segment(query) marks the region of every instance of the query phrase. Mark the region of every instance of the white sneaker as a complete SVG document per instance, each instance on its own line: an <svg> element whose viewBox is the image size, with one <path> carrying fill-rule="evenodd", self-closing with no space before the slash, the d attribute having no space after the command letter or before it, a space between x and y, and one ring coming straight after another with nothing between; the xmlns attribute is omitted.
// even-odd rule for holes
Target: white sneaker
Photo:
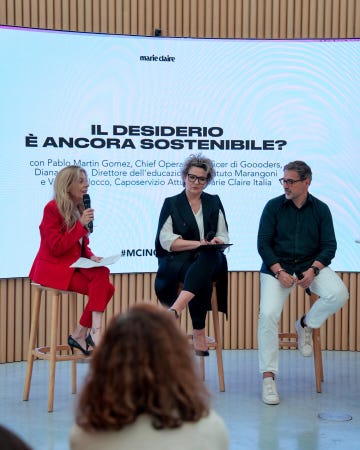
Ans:
<svg viewBox="0 0 360 450"><path fill-rule="evenodd" d="M298 320L295 324L296 331L298 336L298 349L303 356L308 357L312 355L313 351L312 329L306 326L304 327L301 326L300 320Z"/></svg>
<svg viewBox="0 0 360 450"><path fill-rule="evenodd" d="M262 400L265 404L272 405L276 405L280 403L280 401L276 386L275 380L271 377L265 377L267 378L263 378L262 395Z"/></svg>

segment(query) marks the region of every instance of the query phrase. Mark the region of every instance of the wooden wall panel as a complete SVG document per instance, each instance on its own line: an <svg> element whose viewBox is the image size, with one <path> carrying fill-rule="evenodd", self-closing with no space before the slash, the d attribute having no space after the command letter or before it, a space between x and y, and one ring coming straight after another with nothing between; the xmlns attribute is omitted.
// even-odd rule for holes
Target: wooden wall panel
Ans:
<svg viewBox="0 0 360 450"><path fill-rule="evenodd" d="M230 38L343 38L360 37L360 0L1 0L0 5L0 24L79 31L141 35L153 35L155 28L161 29L163 36Z"/></svg>
<svg viewBox="0 0 360 450"><path fill-rule="evenodd" d="M229 313L227 321L222 314L221 323L225 349L257 349L257 321L260 295L259 272L230 272L229 277ZM27 278L0 280L0 362L20 361L26 359L27 343L29 333L32 297L30 282ZM333 350L345 350L360 351L360 309L359 305L360 273L339 273L349 290L351 298L342 309L328 319L321 329L322 343L324 349ZM116 314L127 311L134 304L148 301L158 303L153 289L155 274L119 274L111 275L115 288L115 294L106 311L105 324ZM284 331L294 331L294 322L309 308L309 299L301 288L292 291L289 299L285 304L279 327ZM42 303L38 339L39 346L49 342L50 330L50 305L46 296ZM62 342L66 342L68 334L71 330L68 303L69 299L66 295L61 304L61 317L59 327ZM86 299L83 295L77 295L77 320L84 309ZM182 319L181 325L185 332L192 332L189 317L187 313ZM207 333L212 334L212 324Z"/></svg>
<svg viewBox="0 0 360 450"><path fill-rule="evenodd" d="M153 35L155 29L160 29L163 36L211 38L276 38L281 39L304 38L360 38L360 0L0 0L0 24L40 28L88 32L140 35ZM224 349L246 349L257 348L257 320L259 305L259 272L231 272L229 276L229 315L227 321L223 316L221 326L224 338ZM31 312L31 289L29 279L0 279L0 362L20 361L26 358ZM360 273L340 273L341 277L349 288L350 298L346 306L327 321L321 329L323 349L360 351ZM106 323L116 314L126 311L132 304L145 301L157 302L153 287L156 274L117 274L111 276L115 287L115 294L106 311L105 318ZM295 321L308 307L309 300L302 290L298 289L293 291L284 309L280 325L283 330L293 330ZM44 302L42 309L38 339L40 345L48 342L49 332L49 308ZM61 308L60 330L61 340L66 341L70 326L68 299L64 299ZM77 295L77 317L83 311L85 300L83 296ZM181 325L184 330L190 331L189 315L184 315Z"/></svg>

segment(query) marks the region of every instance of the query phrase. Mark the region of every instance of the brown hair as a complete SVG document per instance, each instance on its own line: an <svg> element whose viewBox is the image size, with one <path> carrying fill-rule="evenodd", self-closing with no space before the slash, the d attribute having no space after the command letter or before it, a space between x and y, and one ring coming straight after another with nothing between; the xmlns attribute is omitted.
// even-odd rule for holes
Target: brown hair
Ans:
<svg viewBox="0 0 360 450"><path fill-rule="evenodd" d="M310 179L311 182L312 178L312 173L311 169L305 162L297 160L289 163L284 166L283 170L286 171L296 171L298 174L301 180Z"/></svg>
<svg viewBox="0 0 360 450"><path fill-rule="evenodd" d="M139 415L144 413L151 415L154 428L178 428L185 422L196 422L209 413L209 394L198 375L193 355L187 338L176 323L169 311L149 303L143 303L134 306L126 313L114 317L106 330L99 346L95 349L86 381L80 397L76 415L76 423L85 430L119 430L125 425L135 422Z"/></svg>

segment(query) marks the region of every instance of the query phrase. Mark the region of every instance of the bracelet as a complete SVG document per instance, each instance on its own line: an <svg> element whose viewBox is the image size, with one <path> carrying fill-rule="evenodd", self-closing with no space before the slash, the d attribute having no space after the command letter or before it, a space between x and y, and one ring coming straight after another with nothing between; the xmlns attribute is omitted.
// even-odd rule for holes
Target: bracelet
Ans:
<svg viewBox="0 0 360 450"><path fill-rule="evenodd" d="M281 269L279 270L276 272L275 271L275 275L274 275L277 280L281 272L286 271L285 269Z"/></svg>

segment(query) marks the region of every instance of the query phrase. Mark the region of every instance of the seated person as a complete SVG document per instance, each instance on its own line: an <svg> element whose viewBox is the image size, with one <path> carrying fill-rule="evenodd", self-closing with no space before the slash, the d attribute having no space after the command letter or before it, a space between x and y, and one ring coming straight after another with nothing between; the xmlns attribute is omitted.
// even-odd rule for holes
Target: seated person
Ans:
<svg viewBox="0 0 360 450"><path fill-rule="evenodd" d="M279 362L278 325L284 304L292 289L298 285L317 294L319 298L307 313L296 322L296 329L298 336L298 348L303 356L312 356L312 328L318 328L333 314L344 305L348 298L348 291L339 276L328 267L336 251L336 241L331 213L328 206L308 192L312 179L312 172L309 166L301 161L293 161L284 166L284 177L279 180L284 188L284 194L268 201L261 216L258 233L258 251L263 260L260 276L261 288L259 321L258 325L259 369L263 376L262 399L265 404L278 405L280 401L275 382L275 376L278 372Z"/></svg>
<svg viewBox="0 0 360 450"><path fill-rule="evenodd" d="M69 267L81 256L99 262L102 257L95 256L89 247L89 225L94 219L94 209L84 207L83 197L86 193L89 185L87 173L81 166L65 166L56 176L54 183L54 198L45 205L42 220L40 226L40 247L31 268L29 276L32 281L51 288L76 292L88 296L88 302L77 326L68 339L68 344L72 350L76 347L86 355L90 353L89 347L93 348L100 339L104 311L114 292L114 288L109 279L109 269L105 267L97 267L86 269Z"/></svg>
<svg viewBox="0 0 360 450"><path fill-rule="evenodd" d="M208 356L208 345L205 334L205 323L207 312L211 307L212 281L217 280L217 290L219 306L219 310L227 314L227 262L224 254L221 250L205 251L199 251L199 247L205 245L229 243L228 228L224 208L218 195L211 195L203 192L207 185L213 180L215 173L213 161L200 155L190 155L183 164L181 174L184 190L179 194L165 199L160 215L155 244L156 253L158 260L158 269L155 281L155 291L161 303L168 306L177 318L182 310L188 305L193 327L194 348L197 355L202 356ZM178 294L179 282L183 283L182 291Z"/></svg>

